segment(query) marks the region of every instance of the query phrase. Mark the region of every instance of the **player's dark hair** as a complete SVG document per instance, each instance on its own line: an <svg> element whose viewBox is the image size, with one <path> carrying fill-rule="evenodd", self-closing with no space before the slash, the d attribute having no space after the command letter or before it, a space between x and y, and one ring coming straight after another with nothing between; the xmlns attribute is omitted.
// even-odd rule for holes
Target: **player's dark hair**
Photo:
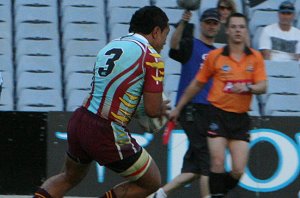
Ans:
<svg viewBox="0 0 300 198"><path fill-rule="evenodd" d="M168 26L168 22L169 20L167 16L163 10L155 6L146 6L142 8L141 8L134 13L131 19L130 23L129 32L131 33L135 33L150 34L155 27L157 26L162 30L163 30Z"/></svg>
<svg viewBox="0 0 300 198"><path fill-rule="evenodd" d="M231 19L231 18L235 17L244 18L247 26L248 26L248 22L247 18L244 14L236 12L236 13L231 14L228 18L225 25L226 25L227 29L229 24L229 23Z"/></svg>

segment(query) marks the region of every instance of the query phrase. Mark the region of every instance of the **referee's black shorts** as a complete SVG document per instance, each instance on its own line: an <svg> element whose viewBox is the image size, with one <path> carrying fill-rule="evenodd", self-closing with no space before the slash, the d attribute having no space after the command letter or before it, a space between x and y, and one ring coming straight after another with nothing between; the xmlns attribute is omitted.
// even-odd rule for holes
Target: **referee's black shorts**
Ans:
<svg viewBox="0 0 300 198"><path fill-rule="evenodd" d="M250 130L251 121L249 116L247 112L245 113L240 113L228 112L213 106L211 106L209 116L209 128L207 134L208 137L224 137L229 139L242 140L248 142L249 142L250 138L249 132Z"/></svg>

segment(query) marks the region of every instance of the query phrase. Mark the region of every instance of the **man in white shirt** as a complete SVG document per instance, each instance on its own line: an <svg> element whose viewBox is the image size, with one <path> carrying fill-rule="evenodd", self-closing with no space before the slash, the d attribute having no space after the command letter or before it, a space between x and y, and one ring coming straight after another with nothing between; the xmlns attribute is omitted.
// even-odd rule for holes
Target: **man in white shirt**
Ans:
<svg viewBox="0 0 300 198"><path fill-rule="evenodd" d="M269 60L283 61L298 60L300 59L300 30L292 26L293 22L295 18L295 8L293 4L289 1L285 1L280 4L279 8L278 13L279 22L274 24L269 25L264 28L260 37L259 44L259 49L262 52L264 59Z"/></svg>

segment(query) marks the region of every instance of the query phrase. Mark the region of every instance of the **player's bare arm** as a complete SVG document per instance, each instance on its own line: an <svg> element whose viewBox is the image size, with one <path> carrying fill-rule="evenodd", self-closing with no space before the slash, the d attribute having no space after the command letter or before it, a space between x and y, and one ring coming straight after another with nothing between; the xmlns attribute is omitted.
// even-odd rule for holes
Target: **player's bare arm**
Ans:
<svg viewBox="0 0 300 198"><path fill-rule="evenodd" d="M145 111L149 117L160 117L164 115L167 115L167 110L171 109L170 108L169 103L171 101L167 100L163 101L162 93L156 93L144 92L143 96L144 98Z"/></svg>

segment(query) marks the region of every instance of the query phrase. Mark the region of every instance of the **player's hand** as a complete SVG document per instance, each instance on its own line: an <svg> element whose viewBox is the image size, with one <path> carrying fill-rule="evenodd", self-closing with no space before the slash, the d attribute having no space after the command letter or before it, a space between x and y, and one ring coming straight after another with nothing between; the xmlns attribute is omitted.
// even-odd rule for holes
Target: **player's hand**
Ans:
<svg viewBox="0 0 300 198"><path fill-rule="evenodd" d="M170 101L171 100L166 99L168 100L163 100L162 104L161 105L161 116L168 116L170 109L171 111L171 106L169 105Z"/></svg>
<svg viewBox="0 0 300 198"><path fill-rule="evenodd" d="M180 111L176 108L172 110L169 115L169 120L174 122L177 123L178 117L179 119Z"/></svg>

